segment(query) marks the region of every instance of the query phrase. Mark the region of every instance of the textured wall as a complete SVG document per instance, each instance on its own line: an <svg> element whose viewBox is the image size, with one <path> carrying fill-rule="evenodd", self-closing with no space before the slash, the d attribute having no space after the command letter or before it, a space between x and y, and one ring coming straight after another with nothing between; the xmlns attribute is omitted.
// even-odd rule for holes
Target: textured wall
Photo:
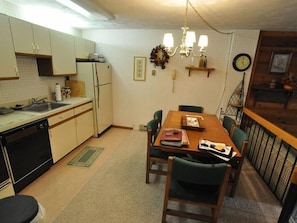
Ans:
<svg viewBox="0 0 297 223"><path fill-rule="evenodd" d="M54 92L55 83L60 83L62 87L65 85L64 81L66 77L39 77L38 74L36 59L32 57L23 57L17 56L17 63L19 71L19 79L15 80L10 80L0 81L0 104L2 104L19 101L30 99L34 97L51 96L51 92Z"/></svg>

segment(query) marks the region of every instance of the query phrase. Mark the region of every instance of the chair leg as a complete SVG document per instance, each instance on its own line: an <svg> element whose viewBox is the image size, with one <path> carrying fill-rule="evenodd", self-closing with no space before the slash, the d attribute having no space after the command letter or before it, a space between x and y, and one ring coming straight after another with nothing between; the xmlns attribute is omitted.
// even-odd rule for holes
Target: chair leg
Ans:
<svg viewBox="0 0 297 223"><path fill-rule="evenodd" d="M162 223L166 223L166 219L167 213L166 214L167 208L167 203L165 208L165 203L164 206L162 214Z"/></svg>
<svg viewBox="0 0 297 223"><path fill-rule="evenodd" d="M219 210L215 208L212 208L212 223L217 223L218 218L219 214Z"/></svg>
<svg viewBox="0 0 297 223"><path fill-rule="evenodd" d="M149 174L150 166L150 162L148 159L146 167L146 184L149 184Z"/></svg>
<svg viewBox="0 0 297 223"><path fill-rule="evenodd" d="M231 197L235 197L234 196L237 186L239 178L239 174L236 174L234 181L232 184L230 194L229 196Z"/></svg>

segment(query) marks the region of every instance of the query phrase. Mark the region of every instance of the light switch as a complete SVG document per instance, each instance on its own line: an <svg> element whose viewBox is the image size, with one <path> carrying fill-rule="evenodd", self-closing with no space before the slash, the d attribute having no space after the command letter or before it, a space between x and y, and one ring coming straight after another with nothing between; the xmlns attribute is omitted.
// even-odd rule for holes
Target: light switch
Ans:
<svg viewBox="0 0 297 223"><path fill-rule="evenodd" d="M156 74L156 70L152 70L152 76L155 76Z"/></svg>

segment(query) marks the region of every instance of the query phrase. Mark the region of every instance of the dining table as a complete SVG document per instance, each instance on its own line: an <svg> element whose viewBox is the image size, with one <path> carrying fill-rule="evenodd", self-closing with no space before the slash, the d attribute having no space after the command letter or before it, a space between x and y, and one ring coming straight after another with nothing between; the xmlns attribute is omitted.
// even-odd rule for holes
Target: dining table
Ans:
<svg viewBox="0 0 297 223"><path fill-rule="evenodd" d="M214 163L219 162L225 162L231 165L235 169L239 170L238 176L240 173L243 162L243 156L233 142L231 138L226 130L216 115L212 114L201 113L197 113L184 111L180 111L170 110L167 115L158 135L154 143L154 147L168 153L175 153L189 155L203 159ZM208 140L213 142L225 144L227 146L231 146L236 155L229 160L221 160L208 152L204 151L198 149L199 141L201 139ZM188 140L188 144L180 147L161 145L162 131L170 129L177 129L175 130L185 129ZM200 129L193 129L185 128L182 122L182 118L187 116L198 117L199 119Z"/></svg>

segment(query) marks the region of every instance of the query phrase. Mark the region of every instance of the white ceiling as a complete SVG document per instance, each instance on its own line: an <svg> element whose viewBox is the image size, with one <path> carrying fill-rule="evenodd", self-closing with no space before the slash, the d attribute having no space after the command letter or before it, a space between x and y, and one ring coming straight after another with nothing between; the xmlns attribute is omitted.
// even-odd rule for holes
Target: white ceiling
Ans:
<svg viewBox="0 0 297 223"><path fill-rule="evenodd" d="M263 30L290 31L297 31L297 0L189 0L197 11L212 26L220 30L256 29ZM115 19L106 21L89 21L85 28L76 21L76 28L87 29L180 29L184 23L186 0L74 0L77 2L86 2L104 7L107 11L114 15ZM192 29L209 29L209 26L206 25L193 9L189 5L188 16L188 26ZM55 0L8 0L8 1L22 6L30 4L39 5L46 5L50 7L57 7L58 5ZM63 10L70 11L63 6Z"/></svg>

